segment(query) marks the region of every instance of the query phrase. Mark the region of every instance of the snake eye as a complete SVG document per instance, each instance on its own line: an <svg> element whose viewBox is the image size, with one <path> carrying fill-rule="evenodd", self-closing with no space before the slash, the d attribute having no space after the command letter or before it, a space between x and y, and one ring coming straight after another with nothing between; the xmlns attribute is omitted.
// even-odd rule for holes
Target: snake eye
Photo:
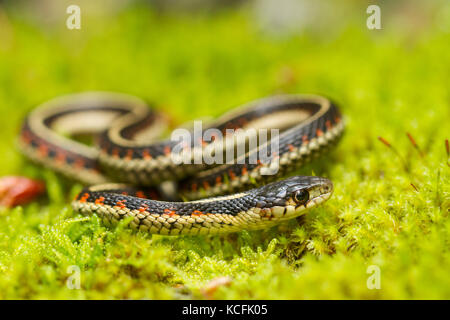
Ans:
<svg viewBox="0 0 450 320"><path fill-rule="evenodd" d="M306 203L309 199L309 192L306 190L298 190L294 195L294 199L297 204L302 204Z"/></svg>

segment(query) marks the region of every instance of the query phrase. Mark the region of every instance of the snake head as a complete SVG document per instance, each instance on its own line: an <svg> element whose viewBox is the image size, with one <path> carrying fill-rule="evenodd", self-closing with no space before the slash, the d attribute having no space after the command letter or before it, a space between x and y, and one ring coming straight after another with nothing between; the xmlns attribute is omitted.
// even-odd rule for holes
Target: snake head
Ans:
<svg viewBox="0 0 450 320"><path fill-rule="evenodd" d="M259 198L256 206L261 209L259 213L262 217L266 217L271 219L284 220L293 218L301 214L305 210L316 206L329 199L333 191L333 185L331 181L325 178L312 176L295 176L284 180L272 183L260 188Z"/></svg>

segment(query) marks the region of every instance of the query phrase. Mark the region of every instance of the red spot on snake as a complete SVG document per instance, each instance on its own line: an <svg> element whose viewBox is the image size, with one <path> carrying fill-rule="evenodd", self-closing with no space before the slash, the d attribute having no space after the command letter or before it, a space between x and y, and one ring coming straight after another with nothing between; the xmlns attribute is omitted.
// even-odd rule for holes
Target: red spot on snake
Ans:
<svg viewBox="0 0 450 320"><path fill-rule="evenodd" d="M193 192L195 192L199 189L198 188L197 184L193 183L195 184L192 184L191 188Z"/></svg>
<svg viewBox="0 0 450 320"><path fill-rule="evenodd" d="M45 144L41 144L38 149L39 152L41 156L46 156L48 155L49 147Z"/></svg>
<svg viewBox="0 0 450 320"><path fill-rule="evenodd" d="M164 214L166 214L172 217L175 216L179 216L176 213L176 211L172 209L167 208L165 209L164 210Z"/></svg>
<svg viewBox="0 0 450 320"><path fill-rule="evenodd" d="M128 149L127 151L126 160L131 160L133 156L133 151L132 149Z"/></svg>
<svg viewBox="0 0 450 320"><path fill-rule="evenodd" d="M118 158L119 156L119 150L118 148L114 148L112 151L112 153L113 157Z"/></svg>
<svg viewBox="0 0 450 320"><path fill-rule="evenodd" d="M30 133L26 131L22 133L22 140L27 144L29 144L30 143L32 139Z"/></svg>
<svg viewBox="0 0 450 320"><path fill-rule="evenodd" d="M263 162L262 164L261 160L258 159L257 162L258 166L257 167L259 168L263 166Z"/></svg>
<svg viewBox="0 0 450 320"><path fill-rule="evenodd" d="M83 203L85 203L89 197L89 194L88 193L84 193L80 198L79 201Z"/></svg>
<svg viewBox="0 0 450 320"><path fill-rule="evenodd" d="M235 173L231 170L229 170L229 176L231 180L235 180L236 178L236 177Z"/></svg>
<svg viewBox="0 0 450 320"><path fill-rule="evenodd" d="M247 124L248 124L248 121L244 118L240 118L238 122L239 122L240 126L243 127Z"/></svg>
<svg viewBox="0 0 450 320"><path fill-rule="evenodd" d="M217 185L221 185L222 183L222 177L221 176L217 176L216 179L216 183Z"/></svg>
<svg viewBox="0 0 450 320"><path fill-rule="evenodd" d="M198 210L194 210L191 214L191 216L200 216L205 215L204 213Z"/></svg>
<svg viewBox="0 0 450 320"><path fill-rule="evenodd" d="M128 192L124 191L122 191L121 194L127 196L128 196Z"/></svg>
<svg viewBox="0 0 450 320"><path fill-rule="evenodd" d="M327 129L331 129L332 125L330 120L327 120L325 123L325 124L327 128Z"/></svg>
<svg viewBox="0 0 450 320"><path fill-rule="evenodd" d="M125 204L126 200L121 200L117 201L115 208L116 207L117 207L121 209L122 209L126 208Z"/></svg>
<svg viewBox="0 0 450 320"><path fill-rule="evenodd" d="M140 212L144 212L148 210L148 206L146 205L141 206L138 210Z"/></svg>
<svg viewBox="0 0 450 320"><path fill-rule="evenodd" d="M303 135L302 137L302 141L304 144L308 144L309 142L307 135Z"/></svg>
<svg viewBox="0 0 450 320"><path fill-rule="evenodd" d="M56 156L55 159L56 162L60 164L62 164L66 162L66 156L63 152L59 151Z"/></svg>
<svg viewBox="0 0 450 320"><path fill-rule="evenodd" d="M248 171L246 167L245 166L242 168L242 172L241 172L243 176L246 175L247 175Z"/></svg>
<svg viewBox="0 0 450 320"><path fill-rule="evenodd" d="M150 154L149 150L143 150L142 154L144 159L148 160L152 158L151 154Z"/></svg>
<svg viewBox="0 0 450 320"><path fill-rule="evenodd" d="M319 137L323 135L323 131L319 129L316 130L316 135Z"/></svg>
<svg viewBox="0 0 450 320"><path fill-rule="evenodd" d="M100 205L104 205L104 201L105 199L104 197L100 197L95 200L95 204Z"/></svg>
<svg viewBox="0 0 450 320"><path fill-rule="evenodd" d="M211 187L210 186L208 182L206 181L204 181L203 184L204 189L207 190Z"/></svg>
<svg viewBox="0 0 450 320"><path fill-rule="evenodd" d="M169 146L165 146L164 149L164 153L165 155L169 155L171 152L171 148Z"/></svg>
<svg viewBox="0 0 450 320"><path fill-rule="evenodd" d="M335 117L335 123L339 123L341 120L341 118L339 117Z"/></svg>
<svg viewBox="0 0 450 320"><path fill-rule="evenodd" d="M76 159L74 163L74 167L78 169L84 167L85 163L85 161L83 159L79 158L77 159Z"/></svg>
<svg viewBox="0 0 450 320"><path fill-rule="evenodd" d="M294 151L294 146L292 144L288 144L288 147L289 151L292 151L290 152Z"/></svg>

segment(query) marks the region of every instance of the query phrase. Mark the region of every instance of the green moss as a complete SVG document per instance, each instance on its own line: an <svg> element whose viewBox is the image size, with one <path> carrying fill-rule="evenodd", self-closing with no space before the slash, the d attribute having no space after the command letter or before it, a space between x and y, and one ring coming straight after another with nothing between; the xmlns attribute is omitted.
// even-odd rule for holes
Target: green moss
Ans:
<svg viewBox="0 0 450 320"><path fill-rule="evenodd" d="M413 39L395 30L382 30L375 34L357 25L348 27L338 37L327 39L308 34L280 39L267 38L256 32L244 13L222 13L215 17L158 16L136 7L108 20L87 19L80 31L38 28L12 14L8 23L11 34L9 45L0 46L0 102L2 137L0 144L0 175L19 174L46 179L49 197L22 208L1 211L0 219L0 299L27 298L205 298L202 288L213 278L229 275L231 283L216 290L213 298L287 298L341 298L360 299L383 298L450 298L450 232L449 209L450 176L444 144L449 132L450 113L448 92L450 51L447 34L437 30ZM272 229L219 236L170 238L130 232L123 224L113 229L105 228L96 217L79 217L69 207L70 200L80 188L24 161L14 148L14 140L23 115L39 102L63 93L83 90L113 90L135 94L155 103L155 107L165 111L178 123L207 115L216 116L230 108L253 99L280 92L308 92L324 94L338 101L346 118L347 131L338 148L318 163L304 168L299 172L328 176L335 182L335 194L325 205L309 212L303 217ZM379 266L381 273L381 290L370 290L367 286L369 265ZM81 290L70 290L67 285L72 264L81 269ZM421 157L405 135L410 132L425 155ZM395 150L377 140L378 135L388 140Z"/></svg>

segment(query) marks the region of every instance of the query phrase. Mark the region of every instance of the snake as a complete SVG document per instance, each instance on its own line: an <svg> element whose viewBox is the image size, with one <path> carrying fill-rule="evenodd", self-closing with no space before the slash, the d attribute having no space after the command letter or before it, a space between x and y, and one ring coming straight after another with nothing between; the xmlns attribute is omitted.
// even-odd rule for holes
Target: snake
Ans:
<svg viewBox="0 0 450 320"><path fill-rule="evenodd" d="M262 229L299 216L329 199L333 192L333 183L325 177L295 175L296 171L307 163L328 152L340 139L344 130L344 121L336 104L326 97L306 94L281 94L255 100L227 112L215 120L207 121L198 131L189 124L171 131L169 116L138 97L121 93L96 91L69 94L52 99L32 109L25 117L17 141L18 149L32 161L84 185L72 203L74 211L84 215L97 215L105 225L112 226L125 219L130 227L138 231L164 235L202 235Z"/></svg>

